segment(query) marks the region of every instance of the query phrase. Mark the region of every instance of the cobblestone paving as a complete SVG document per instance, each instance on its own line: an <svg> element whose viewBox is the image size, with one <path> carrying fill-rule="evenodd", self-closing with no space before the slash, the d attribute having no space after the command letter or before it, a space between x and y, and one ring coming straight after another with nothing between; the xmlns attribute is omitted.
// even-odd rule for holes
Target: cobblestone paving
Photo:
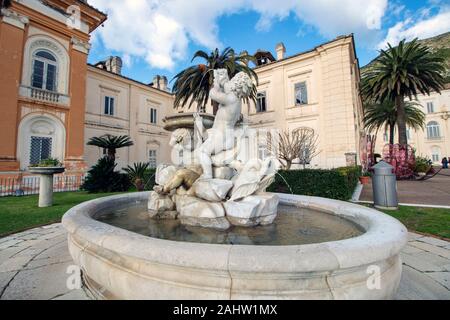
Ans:
<svg viewBox="0 0 450 320"><path fill-rule="evenodd" d="M49 226L37 228L0 239L0 299L5 300L23 299L44 300L53 299L84 300L91 299L90 294L83 289L69 290L66 284L69 276L66 269L73 264L67 248L66 232L60 224L54 224ZM402 252L403 266L402 278L396 298L401 300L418 299L443 299L450 300L450 242L416 234L410 232L408 244Z"/></svg>

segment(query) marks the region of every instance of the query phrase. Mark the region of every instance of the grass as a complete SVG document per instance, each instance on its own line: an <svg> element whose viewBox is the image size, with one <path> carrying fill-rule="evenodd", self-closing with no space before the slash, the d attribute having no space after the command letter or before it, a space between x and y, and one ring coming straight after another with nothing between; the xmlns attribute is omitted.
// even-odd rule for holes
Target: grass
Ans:
<svg viewBox="0 0 450 320"><path fill-rule="evenodd" d="M85 192L54 193L54 206L46 208L37 208L38 196L12 197L0 198L0 237L13 233L39 226L52 223L59 222L64 213L72 207L82 202L105 196L112 195L112 193L89 194ZM410 230L433 235L443 238L450 239L450 209L427 208L411 207L400 207L398 211L383 211L387 214L399 220Z"/></svg>
<svg viewBox="0 0 450 320"><path fill-rule="evenodd" d="M431 208L409 207L402 206L396 211L382 211L399 220L411 231L415 231L432 235L443 238L450 239L450 209Z"/></svg>
<svg viewBox="0 0 450 320"><path fill-rule="evenodd" d="M54 206L46 208L38 208L38 195L19 197L12 197L0 198L0 237L10 234L46 224L60 222L65 212L74 206L82 202L113 194L109 193L89 194L85 192L66 192L64 193L54 193Z"/></svg>

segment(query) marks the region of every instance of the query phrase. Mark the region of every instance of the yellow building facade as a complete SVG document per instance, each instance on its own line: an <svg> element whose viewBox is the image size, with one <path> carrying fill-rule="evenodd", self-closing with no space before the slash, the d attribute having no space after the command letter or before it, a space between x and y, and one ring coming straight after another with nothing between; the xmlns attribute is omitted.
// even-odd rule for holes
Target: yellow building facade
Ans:
<svg viewBox="0 0 450 320"><path fill-rule="evenodd" d="M441 93L433 92L429 95L418 95L416 102L420 104L420 108L426 115L425 128L416 130L407 127L408 142L416 151L416 156L424 156L432 160L434 164L439 165L444 157L450 158L450 84L446 84L444 89ZM384 146L389 142L389 134L381 129L377 136L375 152L382 154ZM395 130L395 141L398 141L397 130Z"/></svg>

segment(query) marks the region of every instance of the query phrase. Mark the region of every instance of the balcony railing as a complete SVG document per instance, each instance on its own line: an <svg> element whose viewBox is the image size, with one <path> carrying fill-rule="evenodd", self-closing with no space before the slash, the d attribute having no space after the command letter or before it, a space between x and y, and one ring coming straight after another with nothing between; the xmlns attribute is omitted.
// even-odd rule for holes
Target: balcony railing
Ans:
<svg viewBox="0 0 450 320"><path fill-rule="evenodd" d="M427 140L440 140L444 137L441 136L427 136Z"/></svg>
<svg viewBox="0 0 450 320"><path fill-rule="evenodd" d="M69 105L70 100L69 96L55 92L50 91L22 85L20 88L20 94L21 96L35 100L52 103L56 104Z"/></svg>
<svg viewBox="0 0 450 320"><path fill-rule="evenodd" d="M40 100L58 103L60 98L60 95L57 93L49 91L39 89L35 88L31 88L31 98L35 99Z"/></svg>

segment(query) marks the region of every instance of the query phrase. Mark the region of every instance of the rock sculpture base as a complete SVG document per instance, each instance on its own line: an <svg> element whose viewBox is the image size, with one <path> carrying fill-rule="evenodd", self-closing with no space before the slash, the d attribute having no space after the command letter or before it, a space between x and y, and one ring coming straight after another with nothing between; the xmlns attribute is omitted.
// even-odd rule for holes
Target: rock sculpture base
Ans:
<svg viewBox="0 0 450 320"><path fill-rule="evenodd" d="M244 171L238 172L232 168L222 167L214 178L199 178L189 186L183 185L184 178L179 173L186 169L162 164L158 169L156 175L156 181L167 185L179 185L174 182L178 181L180 185L168 193L164 194L164 185L155 186L155 191L150 192L148 203L149 217L156 219L179 219L182 224L189 226L211 228L219 230L226 230L232 226L254 227L254 226L271 224L276 218L279 199L277 195L266 193L259 188L261 182L266 183L273 173L256 175L259 171ZM263 162L254 160L254 166L259 170ZM239 196L237 200L231 200L238 192Z"/></svg>

